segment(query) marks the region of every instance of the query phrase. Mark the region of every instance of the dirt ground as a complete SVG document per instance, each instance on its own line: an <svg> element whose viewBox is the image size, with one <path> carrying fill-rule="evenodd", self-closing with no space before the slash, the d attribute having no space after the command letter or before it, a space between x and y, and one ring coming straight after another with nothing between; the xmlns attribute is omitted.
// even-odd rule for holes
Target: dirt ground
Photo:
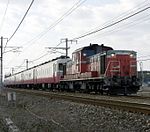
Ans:
<svg viewBox="0 0 150 132"><path fill-rule="evenodd" d="M125 111L113 110L109 108L101 107L96 106L70 102L68 101L53 99L31 95L16 93L16 101L12 102L13 101L8 101L7 97L0 96L0 123L4 123L5 118L9 117L13 122L17 126L21 132L80 132L128 132L150 132L150 116L146 115L130 113ZM6 131L5 126L0 124L0 132Z"/></svg>

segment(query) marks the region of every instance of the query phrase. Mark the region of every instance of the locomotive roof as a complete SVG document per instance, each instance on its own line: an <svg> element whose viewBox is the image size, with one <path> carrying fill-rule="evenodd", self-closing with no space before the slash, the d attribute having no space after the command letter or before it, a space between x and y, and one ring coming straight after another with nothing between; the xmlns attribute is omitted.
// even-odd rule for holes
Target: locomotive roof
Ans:
<svg viewBox="0 0 150 132"><path fill-rule="evenodd" d="M103 48L110 48L108 49L113 50L113 48L112 47L104 46L104 44L99 45L97 44L91 44L91 42L89 46L82 47L78 49L73 52L74 53L87 49L94 49L98 47Z"/></svg>
<svg viewBox="0 0 150 132"><path fill-rule="evenodd" d="M89 58L90 58L101 55L105 55L118 54L132 54L136 55L136 52L131 50L107 50L109 51L104 51L100 53L98 53L88 57Z"/></svg>
<svg viewBox="0 0 150 132"><path fill-rule="evenodd" d="M119 53L124 54L128 53L132 54L130 53L135 54L136 54L136 52L131 50L111 50L107 51L107 54L117 53L121 54Z"/></svg>
<svg viewBox="0 0 150 132"><path fill-rule="evenodd" d="M55 61L55 60L64 59L66 58L66 56L61 56L53 59L40 64L30 68L31 69L42 65L47 63ZM71 58L69 57L67 55L67 58Z"/></svg>

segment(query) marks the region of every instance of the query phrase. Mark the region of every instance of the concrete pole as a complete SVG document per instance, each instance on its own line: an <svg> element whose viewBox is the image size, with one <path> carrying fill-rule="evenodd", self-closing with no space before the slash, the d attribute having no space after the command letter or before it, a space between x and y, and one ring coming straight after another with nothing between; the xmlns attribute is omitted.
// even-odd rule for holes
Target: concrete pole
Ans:
<svg viewBox="0 0 150 132"><path fill-rule="evenodd" d="M28 59L26 59L26 69L28 69L28 63L29 63Z"/></svg>
<svg viewBox="0 0 150 132"><path fill-rule="evenodd" d="M3 87L3 37L1 37L1 47L0 45L1 50L0 63L1 63L0 66L0 91L2 91Z"/></svg>
<svg viewBox="0 0 150 132"><path fill-rule="evenodd" d="M66 43L66 59L68 55L68 38L65 39Z"/></svg>

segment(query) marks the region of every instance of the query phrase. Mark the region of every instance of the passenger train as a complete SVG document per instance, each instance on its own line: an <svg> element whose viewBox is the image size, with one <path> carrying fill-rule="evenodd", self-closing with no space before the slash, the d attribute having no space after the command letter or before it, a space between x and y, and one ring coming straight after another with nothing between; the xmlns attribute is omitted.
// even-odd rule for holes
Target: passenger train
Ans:
<svg viewBox="0 0 150 132"><path fill-rule="evenodd" d="M72 54L72 59L66 56L62 56L25 70L11 75L5 78L4 85L7 87L23 88L42 89L56 90L65 91L73 91L94 92L98 92L102 94L104 93L111 94L124 94L124 95L136 93L139 89L141 85L141 82L137 75L137 59L135 51L125 50L115 50L111 47L95 44L89 44L91 45L80 48L76 50Z"/></svg>

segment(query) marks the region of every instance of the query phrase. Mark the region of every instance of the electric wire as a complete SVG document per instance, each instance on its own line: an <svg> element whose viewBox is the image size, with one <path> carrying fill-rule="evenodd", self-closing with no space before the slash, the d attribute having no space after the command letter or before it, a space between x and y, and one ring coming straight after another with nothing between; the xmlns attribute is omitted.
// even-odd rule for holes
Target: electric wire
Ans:
<svg viewBox="0 0 150 132"><path fill-rule="evenodd" d="M63 20L61 18L63 18L63 16L65 16L66 13L61 17L58 20L60 19L60 20ZM52 24L49 29L52 27L53 27L54 24L55 24L55 21L54 24ZM72 9L73 9L74 6L76 6L74 5L74 6L72 6L72 8L71 7L69 11ZM47 55L46 54L42 55L42 58ZM80 2L79 0L76 4ZM85 2L84 0L83 2ZM56 23L56 24L58 24ZM81 3L82 4L82 3ZM57 22L57 21L56 21ZM44 32L43 32L44 33ZM40 58L41 58L41 57Z"/></svg>
<svg viewBox="0 0 150 132"><path fill-rule="evenodd" d="M117 27L113 29L108 31L104 31L103 33L98 34L93 38L93 37L89 39L92 40L97 40L103 37L108 35L108 34L120 31L123 31L120 29L124 28L137 26L135 25L140 24L144 21L145 21L145 22L149 20L149 17L148 19L144 19L149 16L150 16L150 14L147 15L143 17L139 17L141 18L135 19L136 20L132 21L131 22L126 24L124 23L125 24L118 27L117 25ZM134 8L135 11L144 8L142 7L147 7L148 2L147 4L146 1L147 3L147 0L143 2L137 5L140 5L135 7L137 8ZM126 15L122 15L117 17L117 18L121 18L122 17L120 16L124 16ZM89 30L91 31L85 33L85 34L90 32L93 30ZM134 11L133 10L131 11L130 12L130 13ZM127 14L125 12L122 14ZM137 22L140 20L141 20L141 22ZM95 39L94 38L98 37L99 38ZM111 22L112 22L112 20L108 21ZM107 22L106 22L106 23L110 24ZM129 12L128 10L127 12ZM95 29L97 29L96 27ZM142 5L143 4L145 5Z"/></svg>
<svg viewBox="0 0 150 132"><path fill-rule="evenodd" d="M41 59L42 58L49 54L53 54L51 53L48 53L48 52L43 55L31 61L34 62ZM56 47L57 47L61 44L63 43L61 42L57 44ZM52 51L56 48L52 48L51 51Z"/></svg>
<svg viewBox="0 0 150 132"><path fill-rule="evenodd" d="M51 51L51 53L48 52L37 58L33 60L30 61L33 62L37 61L50 54L53 54L53 52L55 48L52 48ZM16 66L18 67L16 71L18 71L18 69L20 69L24 63L24 61L20 66ZM61 44L63 43L61 42L57 44L56 47L57 47ZM56 51L55 52L61 53L63 52Z"/></svg>
<svg viewBox="0 0 150 132"><path fill-rule="evenodd" d="M46 29L31 40L23 44L24 45L30 45L28 46L27 47L27 48L31 46L32 42L35 41L40 38L46 33L56 26L58 25L56 24L59 24L62 20L63 22L64 18L68 16L80 6L86 1L88 0L80 0L76 3L66 12L59 18ZM45 54L40 57L34 60L36 61L42 58L48 54ZM60 44L56 45L56 47L60 45L62 43L58 43Z"/></svg>
<svg viewBox="0 0 150 132"><path fill-rule="evenodd" d="M65 17L69 16L71 14L80 6L86 1L88 0L82 0L84 1L80 0L72 6L69 10L66 11L68 12L66 12L59 18L49 26L42 32L36 36L32 39L22 45L26 45L27 47L27 48L31 46L31 44L35 44L33 43L38 40L42 37L48 32L55 27L61 22L65 19Z"/></svg>
<svg viewBox="0 0 150 132"><path fill-rule="evenodd" d="M18 52L17 49L19 48L16 48L3 52L4 55L4 53L13 52Z"/></svg>
<svg viewBox="0 0 150 132"><path fill-rule="evenodd" d="M148 7L146 8L141 10L129 16L124 18L121 20L117 21L117 23L115 22L116 23L112 23L115 25L118 23L129 18L138 14L150 8L150 7ZM47 55L47 53L38 58L32 61L40 60L38 59L40 59ZM114 26L112 24L111 25ZM97 30L97 32L98 32L98 31ZM82 36L81 35L81 37L82 37ZM78 39L79 39L79 38L78 37Z"/></svg>
<svg viewBox="0 0 150 132"><path fill-rule="evenodd" d="M7 46L9 41L13 38L16 33L24 20L30 9L34 1L35 0L32 0L27 10L24 15L19 24L11 36L9 37L8 41L7 41L5 46L4 47L4 51L6 47Z"/></svg>
<svg viewBox="0 0 150 132"><path fill-rule="evenodd" d="M39 57L33 60L30 61L33 62L37 61L50 54L53 54L51 53L47 53L49 52L46 53ZM16 67L18 67L17 70L21 68L19 67L23 67L21 66L25 63L24 62L20 65ZM61 42L57 44L56 47L57 47L61 44L63 43ZM51 51L52 51L56 48L52 48ZM10 60L13 61L13 60L14 59ZM8 64L9 64L9 63L8 62Z"/></svg>
<svg viewBox="0 0 150 132"><path fill-rule="evenodd" d="M24 65L25 61L25 59L18 67L17 65L16 72L19 70L17 69L19 69Z"/></svg>
<svg viewBox="0 0 150 132"><path fill-rule="evenodd" d="M140 62L143 61L141 62L146 61L150 61L150 58L146 59L137 60Z"/></svg>
<svg viewBox="0 0 150 132"><path fill-rule="evenodd" d="M117 21L117 20L127 16L128 15L129 15L134 12L139 10L145 7L147 7L147 3L148 5L147 1L149 0L146 0L136 5L136 7L127 11L122 13L118 16L111 19L104 23L102 26L107 26L107 25L112 23L113 21ZM83 35L93 31L94 30L98 30L96 29L100 27L101 26L97 26L97 27L88 31L83 34ZM81 36L82 36L82 35L81 34Z"/></svg>
<svg viewBox="0 0 150 132"><path fill-rule="evenodd" d="M143 58L150 57L150 55L146 55L144 56L140 56L137 58Z"/></svg>
<svg viewBox="0 0 150 132"><path fill-rule="evenodd" d="M121 31L123 30L121 29L126 29L127 28L136 26L138 24L144 24L141 22L145 22L149 20L150 20L150 17L149 19L150 14L147 15L143 17L139 17L141 18L135 19L135 20L131 22L120 26L111 30L107 31L106 31L103 33L98 34L93 38L89 39L92 40L97 40L105 36L108 36L106 35L116 32L114 33ZM93 39L96 37L99 37L97 39ZM140 20L142 21L139 21Z"/></svg>
<svg viewBox="0 0 150 132"><path fill-rule="evenodd" d="M34 62L36 61L39 60L49 54L47 53L45 53L45 54L33 60L30 61Z"/></svg>
<svg viewBox="0 0 150 132"><path fill-rule="evenodd" d="M130 15L119 20L108 25L96 30L81 36L74 38L72 39L75 40L80 39L88 36L96 33L103 30L111 27L118 24L119 23L128 19L141 13L149 9L150 7L150 6L149 6L145 8L140 10L141 11L138 11Z"/></svg>
<svg viewBox="0 0 150 132"><path fill-rule="evenodd" d="M79 6L83 3L86 2L84 1L86 0L82 1L82 3L80 3L80 1L82 0L79 1L68 10L68 12L72 10L75 5L79 3L81 4L79 5ZM60 18L64 18L62 17L66 15L65 14L68 13L66 12L64 15L57 20L63 20ZM57 21L53 23L50 27L52 27ZM140 5L145 2L145 1L139 4ZM30 44L30 41L27 43ZM123 14L125 14L124 12ZM42 33L44 33L43 31ZM77 6L76 5L76 7L77 7ZM45 29L45 31L46 31L46 30ZM33 38L33 40L34 40L34 39ZM31 41L32 41L32 40L31 39Z"/></svg>

